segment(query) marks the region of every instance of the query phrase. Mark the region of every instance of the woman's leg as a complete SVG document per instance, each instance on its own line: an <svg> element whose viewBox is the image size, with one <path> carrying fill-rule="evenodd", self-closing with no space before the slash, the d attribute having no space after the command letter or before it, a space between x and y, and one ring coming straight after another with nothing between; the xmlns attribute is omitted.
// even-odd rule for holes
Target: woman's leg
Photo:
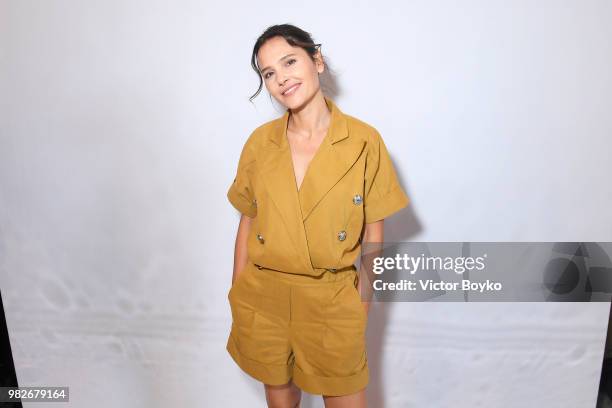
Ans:
<svg viewBox="0 0 612 408"><path fill-rule="evenodd" d="M300 408L301 396L301 391L291 380L287 384L281 385L272 385L264 384L266 396L266 400L269 408Z"/></svg>
<svg viewBox="0 0 612 408"><path fill-rule="evenodd" d="M323 396L325 408L366 408L366 390L365 388L353 394L338 396Z"/></svg>

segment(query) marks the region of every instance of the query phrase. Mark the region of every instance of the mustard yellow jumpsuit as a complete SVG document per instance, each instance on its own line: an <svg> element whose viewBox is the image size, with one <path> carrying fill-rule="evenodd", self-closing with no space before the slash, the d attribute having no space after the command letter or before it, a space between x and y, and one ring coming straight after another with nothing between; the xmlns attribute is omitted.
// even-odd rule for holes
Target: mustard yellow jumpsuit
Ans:
<svg viewBox="0 0 612 408"><path fill-rule="evenodd" d="M331 123L325 137L308 167L301 186L298 191L287 136L289 112L256 128L245 142L239 161L236 176L227 193L228 200L241 213L253 218L247 244L248 263L228 292L233 321L226 348L240 368L259 381L273 385L286 384L292 377L295 384L308 393L322 395L347 395L363 389L369 381L365 336L367 318L357 287L358 275L354 264L361 251L360 239L365 224L383 219L405 207L410 200L402 189L382 138L375 128L341 111L330 98L324 97L331 114Z"/></svg>

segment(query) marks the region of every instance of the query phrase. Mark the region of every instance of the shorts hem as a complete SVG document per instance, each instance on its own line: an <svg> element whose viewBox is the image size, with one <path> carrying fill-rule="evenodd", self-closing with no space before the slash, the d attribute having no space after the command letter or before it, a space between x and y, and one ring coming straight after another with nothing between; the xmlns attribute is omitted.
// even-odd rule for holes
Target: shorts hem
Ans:
<svg viewBox="0 0 612 408"><path fill-rule="evenodd" d="M366 387L369 381L369 369L367 365L358 373L347 377L325 377L305 373L297 367L294 367L293 382L302 390L314 395L337 396L353 394L361 390Z"/></svg>
<svg viewBox="0 0 612 408"><path fill-rule="evenodd" d="M232 335L230 335L227 342L226 349L239 367L246 373L255 379L269 385L282 385L287 383L291 380L290 366L276 365L265 364L251 359L243 355L239 350Z"/></svg>

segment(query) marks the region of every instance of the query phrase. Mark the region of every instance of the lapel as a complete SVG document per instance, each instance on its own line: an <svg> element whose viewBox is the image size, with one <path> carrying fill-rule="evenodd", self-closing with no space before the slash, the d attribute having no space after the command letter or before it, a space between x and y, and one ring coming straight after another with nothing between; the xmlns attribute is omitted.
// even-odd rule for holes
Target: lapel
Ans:
<svg viewBox="0 0 612 408"><path fill-rule="evenodd" d="M302 212L302 221L306 220L316 206L333 186L347 173L360 155L364 147L365 142L349 135L347 120L342 112L331 100L326 98L326 102L331 111L331 120L327 135L309 165L303 181L298 194ZM291 177L295 180L293 172Z"/></svg>
<svg viewBox="0 0 612 408"><path fill-rule="evenodd" d="M280 212L288 229L289 234L293 239L298 248L307 248L307 243L304 222L315 207L332 187L344 176L360 155L364 147L365 142L349 135L347 120L345 116L330 98L324 97L327 105L331 112L330 126L326 135L315 155L309 165L299 191L297 189L291 154L286 134L289 115L288 109L283 116L275 121L275 125L269 131L262 165L260 169L263 181L270 197Z"/></svg>

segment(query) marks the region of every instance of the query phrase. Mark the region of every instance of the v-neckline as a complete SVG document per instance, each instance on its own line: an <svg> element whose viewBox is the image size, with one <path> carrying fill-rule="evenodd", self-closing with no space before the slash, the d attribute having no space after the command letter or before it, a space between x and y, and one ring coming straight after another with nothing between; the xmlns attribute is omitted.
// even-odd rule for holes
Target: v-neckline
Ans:
<svg viewBox="0 0 612 408"><path fill-rule="evenodd" d="M307 177L310 169L317 156L319 156L324 144L326 143L329 138L330 131L332 123L332 117L331 115L328 127L322 140L311 159L306 167L302 181L298 187L294 161L292 152L288 137L288 129L289 119L292 113L288 113L286 124L284 131L284 137L287 144L287 150L289 155L291 167L294 183L295 189L299 197ZM330 111L330 116L332 113Z"/></svg>

